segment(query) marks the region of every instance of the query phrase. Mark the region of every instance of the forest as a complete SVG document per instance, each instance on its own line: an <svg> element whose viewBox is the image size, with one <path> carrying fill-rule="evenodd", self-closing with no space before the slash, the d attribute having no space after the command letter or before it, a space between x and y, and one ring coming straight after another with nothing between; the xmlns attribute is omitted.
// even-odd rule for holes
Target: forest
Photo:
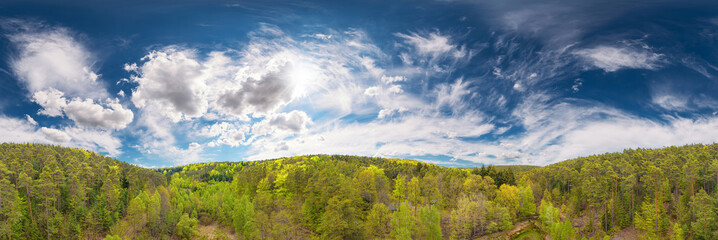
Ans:
<svg viewBox="0 0 718 240"><path fill-rule="evenodd" d="M83 150L48 145L0 143L0 239L528 239L532 237L558 239L718 239L718 145L692 145L659 149L636 149L572 159L543 167L519 166L489 166L474 168L448 168L412 160L333 155L300 156L253 162L228 162L202 163L164 169L146 169Z"/></svg>

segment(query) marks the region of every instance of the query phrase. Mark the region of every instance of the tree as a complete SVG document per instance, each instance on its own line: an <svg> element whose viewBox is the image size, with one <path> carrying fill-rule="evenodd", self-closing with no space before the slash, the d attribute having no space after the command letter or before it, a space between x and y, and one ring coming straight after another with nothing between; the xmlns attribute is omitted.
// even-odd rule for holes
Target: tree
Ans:
<svg viewBox="0 0 718 240"><path fill-rule="evenodd" d="M375 203L372 207L367 217L365 224L365 235L370 239L382 239L388 232L388 228L391 218L390 212L388 208L385 204L381 203Z"/></svg>
<svg viewBox="0 0 718 240"><path fill-rule="evenodd" d="M526 216L532 215L536 214L536 206L535 204L533 192L531 187L529 186L525 186L520 189L521 200L520 207L519 211L521 215Z"/></svg>
<svg viewBox="0 0 718 240"><path fill-rule="evenodd" d="M254 218L255 214L254 210L254 206L247 195L243 195L238 201L235 208L234 213L234 225L236 234L242 236L246 239L251 239L254 235L256 230L255 225L255 220Z"/></svg>
<svg viewBox="0 0 718 240"><path fill-rule="evenodd" d="M718 236L715 236L714 233L718 227L718 219L716 215L715 208L713 205L714 199L709 195L702 189L695 196L691 204L696 212L696 219L691 225L696 238L708 240L709 239L714 239Z"/></svg>
<svg viewBox="0 0 718 240"><path fill-rule="evenodd" d="M399 209L393 215L391 221L393 230L392 228L391 234L395 239L400 240L412 240L412 234L414 231L415 221L411 213L408 203L404 202L399 205Z"/></svg>
<svg viewBox="0 0 718 240"><path fill-rule="evenodd" d="M197 230L198 220L194 218L192 218L186 213L181 216L175 228L177 235L180 239L189 239L196 235L197 234Z"/></svg>
<svg viewBox="0 0 718 240"><path fill-rule="evenodd" d="M395 201L400 203L404 201L405 199L405 194L406 190L405 183L405 178L402 176L398 176L395 180L394 191L393 189L392 195Z"/></svg>
<svg viewBox="0 0 718 240"><path fill-rule="evenodd" d="M421 194L420 183L419 185L420 180L418 177L414 176L410 181L407 187L408 193L408 199L411 203L415 207L420 205L422 201L421 200Z"/></svg>
<svg viewBox="0 0 718 240"><path fill-rule="evenodd" d="M57 226L52 226L50 222L52 218L56 211L54 207L51 204L55 202L56 198L59 194L58 188L53 179L52 176L53 169L46 165L40 175L40 179L38 179L38 187L43 194L43 205L45 209L45 214L44 216L46 228L47 238L49 240L54 233L57 233Z"/></svg>
<svg viewBox="0 0 718 240"><path fill-rule="evenodd" d="M131 200L127 208L127 215L125 218L130 224L130 232L134 232L140 229L142 229L147 225L148 221L147 209L148 205L147 201L148 199L146 192L142 191L140 194Z"/></svg>
<svg viewBox="0 0 718 240"><path fill-rule="evenodd" d="M462 195L458 202L456 211L453 211L452 214L453 223L452 225L453 229L452 236L458 239L468 239L475 235L474 234L479 223L479 216L483 215L483 209L481 209L479 203L475 201L471 201L468 197Z"/></svg>
<svg viewBox="0 0 718 240"><path fill-rule="evenodd" d="M325 239L347 239L351 228L350 224L355 224L349 218L353 209L349 200L340 198L340 196L336 196L330 199L325 212L322 217L322 220L319 226L318 230Z"/></svg>
<svg viewBox="0 0 718 240"><path fill-rule="evenodd" d="M673 226L673 235L671 239L674 240L684 240L684 233L683 228L682 228L680 223L676 222Z"/></svg>
<svg viewBox="0 0 718 240"><path fill-rule="evenodd" d="M539 218L544 225L544 226L549 227L554 223L560 221L559 209L555 208L552 203L549 202L544 199L543 198L539 207Z"/></svg>
<svg viewBox="0 0 718 240"><path fill-rule="evenodd" d="M567 221L561 222L557 222L552 224L549 229L549 236L550 234L552 240L568 240L577 239L576 233L569 219L565 220Z"/></svg>
<svg viewBox="0 0 718 240"><path fill-rule="evenodd" d="M496 202L502 204L508 208L512 215L515 215L519 209L519 205L521 200L519 190L517 187L509 185L504 184L500 186L500 187L496 197Z"/></svg>
<svg viewBox="0 0 718 240"><path fill-rule="evenodd" d="M441 219L441 215L439 211L433 206L429 205L421 209L419 213L420 223L420 233L421 239L434 240L438 240L442 239Z"/></svg>

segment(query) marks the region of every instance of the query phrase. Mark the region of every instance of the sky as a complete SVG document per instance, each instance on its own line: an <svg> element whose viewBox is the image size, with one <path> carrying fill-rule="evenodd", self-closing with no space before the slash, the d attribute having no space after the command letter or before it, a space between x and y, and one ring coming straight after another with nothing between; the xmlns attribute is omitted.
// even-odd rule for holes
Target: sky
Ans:
<svg viewBox="0 0 718 240"><path fill-rule="evenodd" d="M308 154L333 154L407 158L448 166L464 167L511 164L545 165L572 158L633 148L652 148L699 143L710 144L718 140L718 1L533 0L431 1L26 1L7 0L0 4L0 142L32 142L88 149L141 167L164 167L212 161L250 161Z"/></svg>

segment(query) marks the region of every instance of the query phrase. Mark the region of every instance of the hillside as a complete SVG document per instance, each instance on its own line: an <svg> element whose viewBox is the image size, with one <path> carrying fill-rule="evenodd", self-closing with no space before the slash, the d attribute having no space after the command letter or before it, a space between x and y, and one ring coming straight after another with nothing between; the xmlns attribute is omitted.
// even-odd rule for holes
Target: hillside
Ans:
<svg viewBox="0 0 718 240"><path fill-rule="evenodd" d="M214 239L423 239L524 238L548 235L553 239L602 238L609 235L629 237L711 239L716 229L715 200L718 163L716 159L717 145L695 145L654 150L641 149L574 159L540 168L522 166L463 169L442 167L412 160L330 155L302 156L254 162L227 162L205 163L162 169L144 169L82 150L35 144L0 144L0 239Z"/></svg>
<svg viewBox="0 0 718 240"><path fill-rule="evenodd" d="M561 215L569 218L582 233L595 235L616 234L629 227L636 228L645 238L702 239L718 239L718 215L716 215L716 203L718 191L718 144L706 145L679 146L660 149L646 149L626 150L620 153L610 153L568 160L523 173L520 177L533 180L531 184L537 199L548 199L562 209Z"/></svg>

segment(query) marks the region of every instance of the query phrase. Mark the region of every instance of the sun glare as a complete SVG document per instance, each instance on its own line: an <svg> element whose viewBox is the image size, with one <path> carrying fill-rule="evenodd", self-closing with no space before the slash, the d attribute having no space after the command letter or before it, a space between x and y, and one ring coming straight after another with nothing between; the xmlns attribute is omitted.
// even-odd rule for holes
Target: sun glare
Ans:
<svg viewBox="0 0 718 240"><path fill-rule="evenodd" d="M294 86L293 97L296 98L305 96L310 92L312 87L316 83L319 76L317 67L313 64L301 61L299 61L294 63L292 69L289 74L290 79L293 81Z"/></svg>

